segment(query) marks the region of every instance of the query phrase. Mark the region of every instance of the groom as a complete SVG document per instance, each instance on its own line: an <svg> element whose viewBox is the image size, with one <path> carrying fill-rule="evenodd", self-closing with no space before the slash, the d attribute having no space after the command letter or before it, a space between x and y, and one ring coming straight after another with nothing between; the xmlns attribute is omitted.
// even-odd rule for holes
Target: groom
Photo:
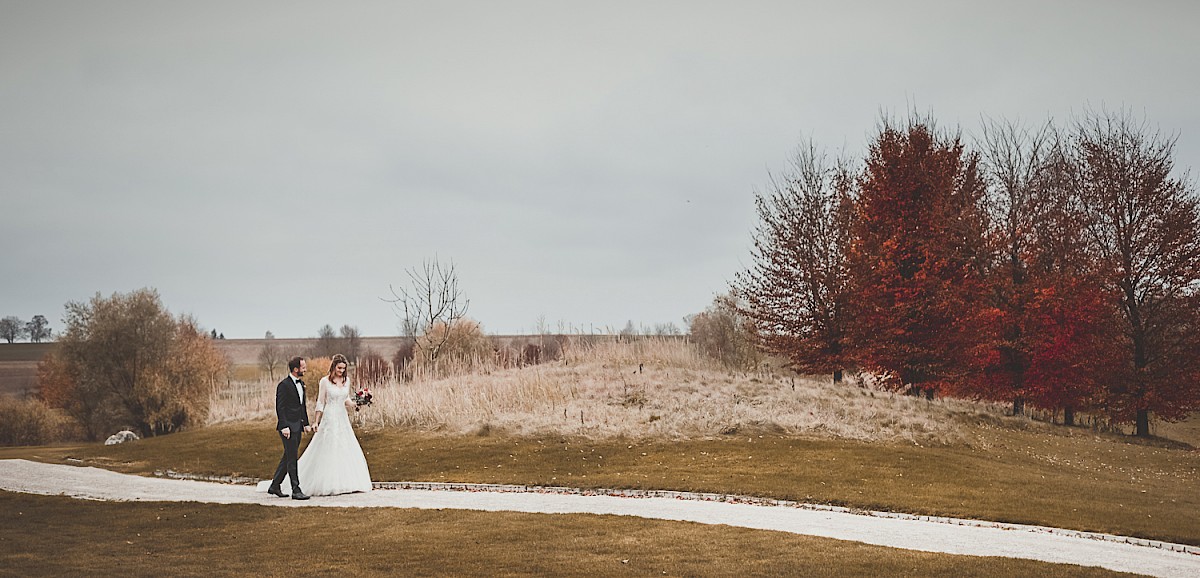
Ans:
<svg viewBox="0 0 1200 578"><path fill-rule="evenodd" d="M282 440L284 452L268 490L270 494L282 497L281 483L286 474L290 479L292 488L291 497L297 500L306 500L310 498L301 491L298 478L298 454L301 438L301 432L311 432L307 413L305 389L301 378L306 370L306 363L303 357L294 357L288 362L289 374L278 384L276 394L277 430Z"/></svg>

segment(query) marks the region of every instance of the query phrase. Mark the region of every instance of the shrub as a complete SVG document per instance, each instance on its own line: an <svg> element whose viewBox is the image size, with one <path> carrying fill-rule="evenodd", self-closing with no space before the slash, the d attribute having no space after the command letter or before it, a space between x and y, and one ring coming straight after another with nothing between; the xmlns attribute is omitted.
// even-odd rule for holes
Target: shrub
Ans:
<svg viewBox="0 0 1200 578"><path fill-rule="evenodd" d="M479 323L469 319L461 319L448 326L440 321L415 340L413 363L413 372L435 376L466 373L490 364L494 354L492 342L484 333Z"/></svg>
<svg viewBox="0 0 1200 578"><path fill-rule="evenodd" d="M144 289L126 294L115 293L109 299L97 295L86 303L67 303L66 328L60 340L39 369L44 400L72 415L86 430L89 439L97 439L123 427L131 427L144 437L173 432L205 421L210 395L220 380L228 379L228 362L189 316L174 317L162 305L156 291Z"/></svg>
<svg viewBox="0 0 1200 578"><path fill-rule="evenodd" d="M708 356L719 361L727 367L733 369L749 370L757 368L762 361L762 356L755 346L753 330L751 322L739 313L730 296L718 296L708 309L687 319L689 326L689 334L692 341Z"/></svg>
<svg viewBox="0 0 1200 578"><path fill-rule="evenodd" d="M332 361L332 357L305 357L306 369L306 374L303 379L306 385L306 389L310 400L315 400L318 393L317 387L322 377L328 376Z"/></svg>
<svg viewBox="0 0 1200 578"><path fill-rule="evenodd" d="M72 419L60 410L55 410L37 399L20 399L0 395L0 445L9 446L43 445L80 437L82 433Z"/></svg>

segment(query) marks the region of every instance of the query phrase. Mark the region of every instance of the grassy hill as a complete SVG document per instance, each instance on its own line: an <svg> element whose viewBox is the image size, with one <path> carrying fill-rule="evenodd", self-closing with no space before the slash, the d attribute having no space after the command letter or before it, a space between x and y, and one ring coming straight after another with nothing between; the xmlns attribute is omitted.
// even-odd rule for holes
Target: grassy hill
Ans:
<svg viewBox="0 0 1200 578"><path fill-rule="evenodd" d="M734 373L699 357L686 342L650 341L569 347L560 361L521 368L486 367L477 373L430 376L375 387L376 402L354 418L374 480L500 483L598 488L666 489L760 496L861 508L1034 524L1199 544L1200 453L1185 443L1160 438L1148 440L1006 416L1004 407L953 400L924 400L879 391L854 382L840 384L770 372ZM110 568L114 549L136 553L149 569L273 574L281 569L252 561L271 559L264 529L284 527L368 537L363 550L332 562L339 568L435 575L452 568L471 574L498 567L518 572L568 575L634 573L744 574L747 551L757 564L750 574L891 575L1110 575L1103 571L1021 561L916 553L785 534L605 517L324 509L318 516L253 506L200 506L181 504L79 504L66 498L0 495L0 505L29 517L0 532L0 540L24 552L70 551L64 572L89 559L88 568ZM279 442L273 431L272 383L261 380L233 384L214 394L209 424L189 431L111 447L94 443L32 448L0 448L0 457L83 464L148 475L167 469L206 476L268 477L278 460ZM473 544L450 565L443 551L446 542ZM1195 436L1194 421L1159 430ZM0 555L0 563L30 569L27 558ZM96 541L93 527L103 523L116 538ZM247 356L257 340L229 340ZM394 550L414 553L397 563Z"/></svg>

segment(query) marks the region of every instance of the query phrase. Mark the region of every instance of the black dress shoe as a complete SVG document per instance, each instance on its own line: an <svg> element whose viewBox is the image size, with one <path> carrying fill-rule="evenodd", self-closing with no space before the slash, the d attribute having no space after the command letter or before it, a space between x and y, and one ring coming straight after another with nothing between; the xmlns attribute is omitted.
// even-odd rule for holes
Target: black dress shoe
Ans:
<svg viewBox="0 0 1200 578"><path fill-rule="evenodd" d="M295 500L307 500L311 498L301 491L297 489L292 492L291 498Z"/></svg>
<svg viewBox="0 0 1200 578"><path fill-rule="evenodd" d="M276 486L270 486L266 493L279 497L286 497L282 492L280 487Z"/></svg>

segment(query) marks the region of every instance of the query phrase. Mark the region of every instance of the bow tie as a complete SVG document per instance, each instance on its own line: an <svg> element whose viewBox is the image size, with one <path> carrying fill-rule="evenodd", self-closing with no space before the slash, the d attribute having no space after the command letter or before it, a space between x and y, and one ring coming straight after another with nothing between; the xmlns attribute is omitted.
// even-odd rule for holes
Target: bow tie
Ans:
<svg viewBox="0 0 1200 578"><path fill-rule="evenodd" d="M297 379L296 381L299 385L303 386L304 384L305 383L301 380Z"/></svg>

